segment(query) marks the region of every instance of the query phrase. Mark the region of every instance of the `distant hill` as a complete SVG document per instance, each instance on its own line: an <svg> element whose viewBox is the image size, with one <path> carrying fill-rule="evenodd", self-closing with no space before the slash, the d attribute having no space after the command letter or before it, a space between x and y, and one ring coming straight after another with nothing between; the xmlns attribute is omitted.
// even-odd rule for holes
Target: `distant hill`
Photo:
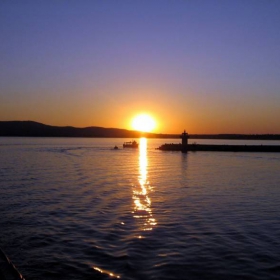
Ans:
<svg viewBox="0 0 280 280"><path fill-rule="evenodd" d="M63 127L57 126L52 126L32 121L0 121L0 136L30 137L93 137L116 138L137 138L141 137L154 138L180 138L180 134L167 134L145 133L142 132L115 128L106 128L93 126L91 127L79 128L68 126ZM210 134L190 134L189 137L191 139L232 139L265 140L280 140L280 134Z"/></svg>
<svg viewBox="0 0 280 280"><path fill-rule="evenodd" d="M87 137L126 138L137 138L141 137L156 138L167 138L174 137L178 139L179 135L162 134L149 133L145 133L123 129L114 128L92 127L79 128L68 126L63 127L46 125L44 124L32 121L0 121L0 136L30 137Z"/></svg>

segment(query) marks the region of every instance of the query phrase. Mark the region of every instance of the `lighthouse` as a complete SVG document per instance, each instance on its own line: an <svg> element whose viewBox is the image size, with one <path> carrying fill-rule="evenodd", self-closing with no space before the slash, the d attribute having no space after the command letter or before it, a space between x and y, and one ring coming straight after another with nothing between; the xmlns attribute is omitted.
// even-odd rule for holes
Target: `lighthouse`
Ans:
<svg viewBox="0 0 280 280"><path fill-rule="evenodd" d="M189 139L188 133L186 133L185 129L184 132L183 132L181 137L182 139L182 150L180 150L184 153L186 153L188 150L188 137Z"/></svg>

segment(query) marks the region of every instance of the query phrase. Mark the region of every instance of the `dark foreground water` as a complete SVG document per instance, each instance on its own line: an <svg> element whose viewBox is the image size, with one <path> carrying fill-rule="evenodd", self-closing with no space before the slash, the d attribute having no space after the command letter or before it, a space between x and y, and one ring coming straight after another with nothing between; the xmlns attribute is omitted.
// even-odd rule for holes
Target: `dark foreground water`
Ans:
<svg viewBox="0 0 280 280"><path fill-rule="evenodd" d="M123 149L117 150L110 149L115 145L121 146L123 139L0 138L0 245L27 280L50 279L110 279L114 278L129 279L280 279L280 154L256 153L230 153L200 152L184 154L177 152L164 152L153 149L168 140L141 140L140 150Z"/></svg>

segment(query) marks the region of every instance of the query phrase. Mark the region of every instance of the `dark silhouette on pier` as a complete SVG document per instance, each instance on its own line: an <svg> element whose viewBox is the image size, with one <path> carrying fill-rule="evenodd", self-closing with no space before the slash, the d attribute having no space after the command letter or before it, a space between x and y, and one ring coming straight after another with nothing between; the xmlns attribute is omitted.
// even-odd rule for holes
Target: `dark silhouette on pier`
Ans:
<svg viewBox="0 0 280 280"><path fill-rule="evenodd" d="M233 152L280 152L280 146L278 145L225 145L203 144L188 144L188 142L189 134L184 131L181 136L182 142L177 144L165 144L161 145L158 149L160 150L167 151L180 151L184 153L188 152L189 151L200 151Z"/></svg>

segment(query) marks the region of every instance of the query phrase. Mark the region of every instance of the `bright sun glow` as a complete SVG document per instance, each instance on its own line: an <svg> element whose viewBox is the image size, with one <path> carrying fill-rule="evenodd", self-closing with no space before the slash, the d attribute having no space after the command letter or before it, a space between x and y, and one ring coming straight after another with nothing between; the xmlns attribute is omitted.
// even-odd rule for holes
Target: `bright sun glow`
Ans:
<svg viewBox="0 0 280 280"><path fill-rule="evenodd" d="M132 125L133 129L137 130L138 131L146 132L150 132L155 129L156 125L156 123L154 119L149 115L145 114L140 114L142 115L137 115L132 121Z"/></svg>

